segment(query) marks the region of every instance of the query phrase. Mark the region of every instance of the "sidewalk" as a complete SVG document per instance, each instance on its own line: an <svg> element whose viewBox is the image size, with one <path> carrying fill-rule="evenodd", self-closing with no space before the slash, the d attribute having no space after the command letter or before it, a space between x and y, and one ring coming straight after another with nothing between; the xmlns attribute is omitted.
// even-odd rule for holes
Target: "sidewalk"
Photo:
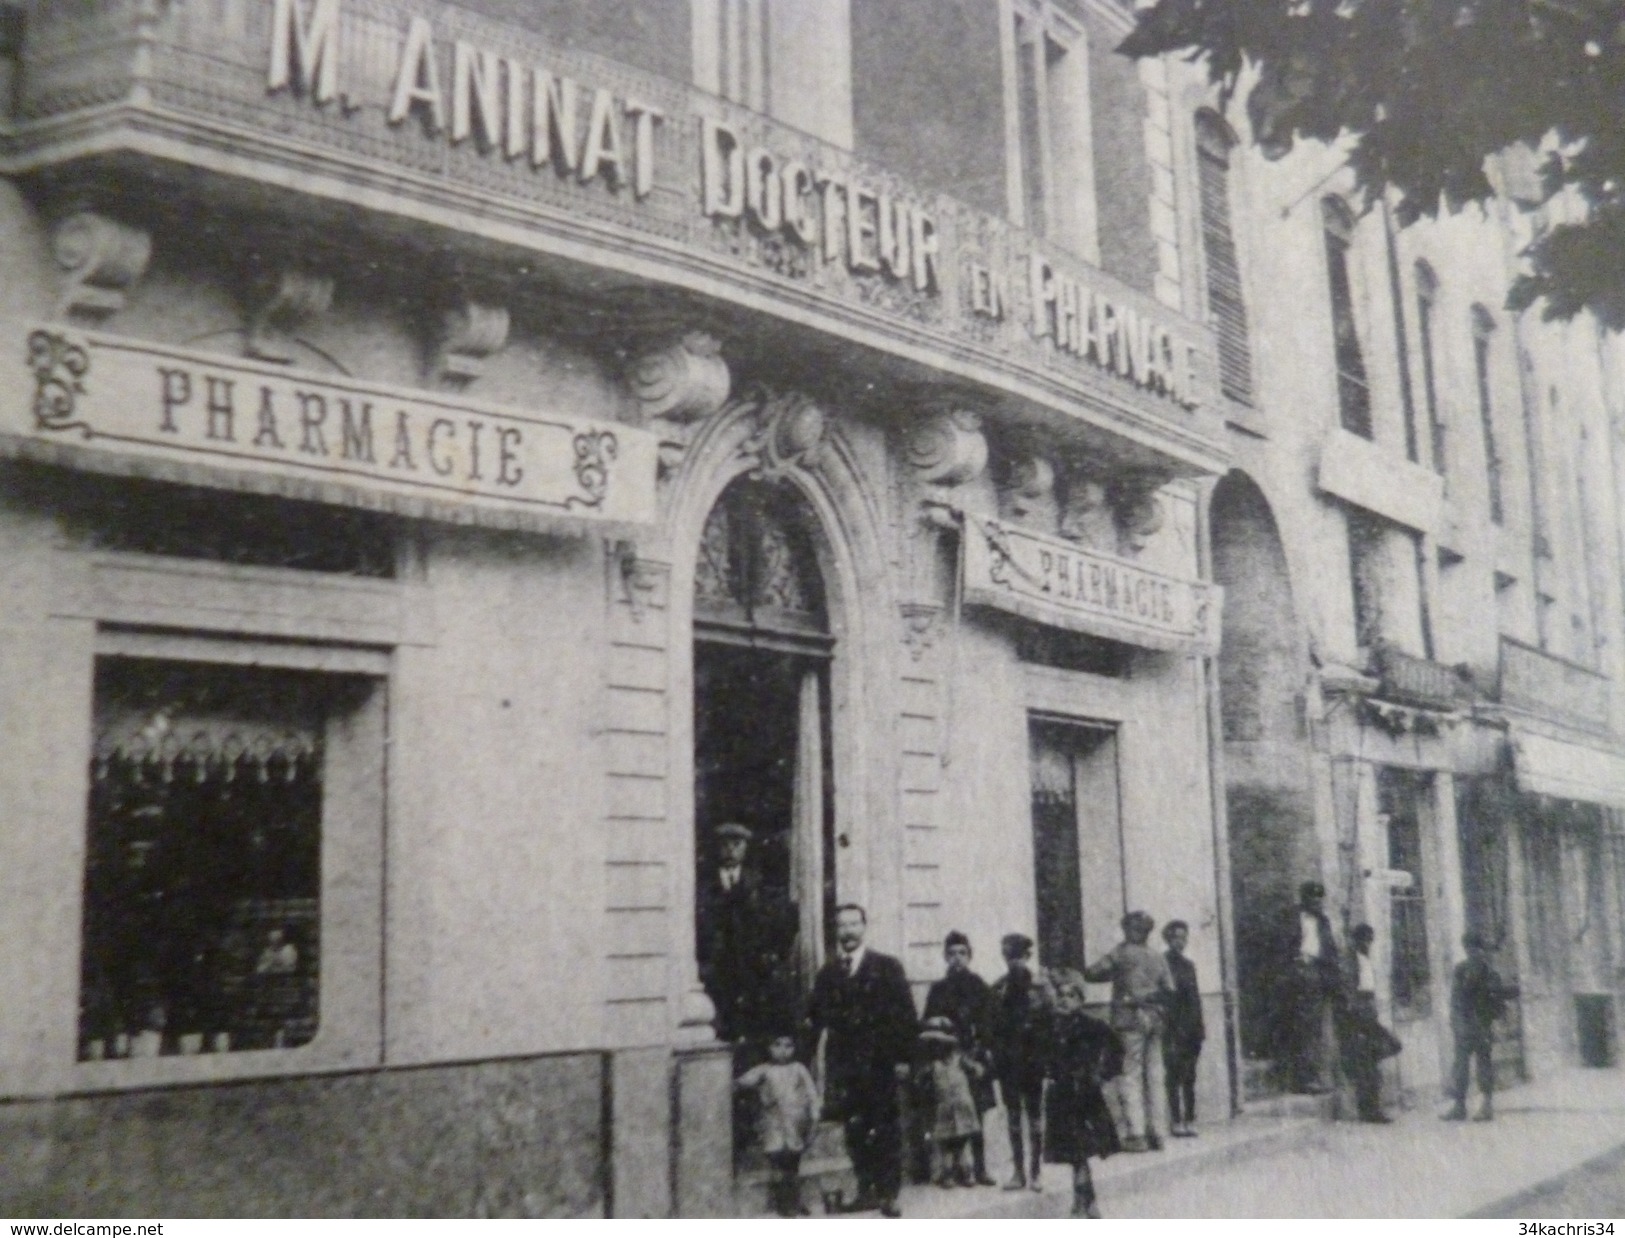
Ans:
<svg viewBox="0 0 1625 1238"><path fill-rule="evenodd" d="M1585 1162L1625 1144L1625 1071L1574 1069L1497 1095L1497 1119L1491 1123L1446 1123L1437 1119L1443 1103L1396 1114L1393 1125L1378 1126L1313 1118L1252 1116L1209 1127L1195 1140L1167 1140L1164 1153L1121 1154L1095 1164L1095 1178L1103 1214L1120 1218L1458 1217L1482 1214ZM908 1187L901 1201L905 1218L1032 1218L1066 1216L1071 1200L1069 1171L1063 1166L1046 1166L1044 1192ZM1001 1182L1009 1164L1001 1119L991 1119L988 1143Z"/></svg>

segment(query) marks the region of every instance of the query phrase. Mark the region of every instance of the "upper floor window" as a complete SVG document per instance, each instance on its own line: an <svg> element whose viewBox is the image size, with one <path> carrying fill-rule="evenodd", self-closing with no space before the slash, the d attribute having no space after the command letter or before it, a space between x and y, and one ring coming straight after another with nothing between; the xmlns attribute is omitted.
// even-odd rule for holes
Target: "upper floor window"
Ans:
<svg viewBox="0 0 1625 1238"><path fill-rule="evenodd" d="M1418 261L1415 268L1416 299L1425 410L1429 429L1432 466L1442 477L1447 471L1445 428L1439 407L1434 329L1439 288L1438 279L1430 265L1424 261Z"/></svg>
<svg viewBox="0 0 1625 1238"><path fill-rule="evenodd" d="M1370 389L1354 311L1348 257L1355 222L1346 204L1336 197L1328 197L1322 200L1322 216L1334 334L1340 420L1344 429L1367 439L1373 438Z"/></svg>
<svg viewBox="0 0 1625 1238"><path fill-rule="evenodd" d="M1230 202L1230 156L1236 141L1227 124L1215 114L1205 110L1197 114L1198 177L1209 318L1216 330L1221 387L1227 397L1249 405L1252 401L1252 371L1247 317L1233 232Z"/></svg>
<svg viewBox="0 0 1625 1238"><path fill-rule="evenodd" d="M853 143L850 12L846 4L800 0L691 0L694 82L701 88L796 127L833 144L850 149Z"/></svg>
<svg viewBox="0 0 1625 1238"><path fill-rule="evenodd" d="M1017 0L1008 37L1007 79L1012 86L1013 134L1017 148L1012 164L1012 212L1029 230L1053 240L1079 255L1098 262L1098 246L1087 56L1083 27L1046 0Z"/></svg>
<svg viewBox="0 0 1625 1238"><path fill-rule="evenodd" d="M1496 433L1491 378L1491 354L1495 330L1494 319L1482 305L1474 305L1472 318L1476 387L1485 452L1489 513L1492 522L1498 525L1504 522L1504 493L1503 462Z"/></svg>

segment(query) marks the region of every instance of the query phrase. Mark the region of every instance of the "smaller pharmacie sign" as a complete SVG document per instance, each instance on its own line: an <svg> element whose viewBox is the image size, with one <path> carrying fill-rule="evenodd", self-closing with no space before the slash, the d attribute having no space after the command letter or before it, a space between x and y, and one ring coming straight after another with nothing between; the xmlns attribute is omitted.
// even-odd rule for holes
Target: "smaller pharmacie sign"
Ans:
<svg viewBox="0 0 1625 1238"><path fill-rule="evenodd" d="M630 524L654 520L658 441L648 431L566 415L542 414L440 398L430 392L400 390L51 326L39 326L25 335L25 361L33 381L30 438L105 449L127 455L199 464L502 511L562 515Z"/></svg>
<svg viewBox="0 0 1625 1238"><path fill-rule="evenodd" d="M1207 652L1217 647L1219 590L1200 581L1184 580L1148 571L1130 562L993 520L967 515L963 540L966 601L1018 613L1040 623L1071 629L1151 649Z"/></svg>

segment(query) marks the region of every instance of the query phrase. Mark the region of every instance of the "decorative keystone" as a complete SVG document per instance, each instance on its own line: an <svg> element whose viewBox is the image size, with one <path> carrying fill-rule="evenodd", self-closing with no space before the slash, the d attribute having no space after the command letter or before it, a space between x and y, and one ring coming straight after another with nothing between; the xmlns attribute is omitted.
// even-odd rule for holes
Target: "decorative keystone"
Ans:
<svg viewBox="0 0 1625 1238"><path fill-rule="evenodd" d="M50 239L53 257L66 275L58 306L59 317L77 313L100 319L120 310L125 303L129 289L143 276L151 257L151 236L147 231L119 222L93 210L78 210L59 220Z"/></svg>

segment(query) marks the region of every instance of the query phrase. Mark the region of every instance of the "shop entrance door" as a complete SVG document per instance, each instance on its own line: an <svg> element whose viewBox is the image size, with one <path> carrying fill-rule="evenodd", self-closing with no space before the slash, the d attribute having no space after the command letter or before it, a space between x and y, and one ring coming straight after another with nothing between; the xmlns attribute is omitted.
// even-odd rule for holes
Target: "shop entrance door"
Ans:
<svg viewBox="0 0 1625 1238"><path fill-rule="evenodd" d="M1035 717L1030 720L1030 769L1039 963L1044 966L1081 969L1091 955L1098 956L1118 940L1119 923L1125 909L1116 729L1108 725Z"/></svg>
<svg viewBox="0 0 1625 1238"><path fill-rule="evenodd" d="M814 516L798 493L786 485L741 479L725 491L707 522L695 579L694 713L695 761L696 951L722 1039L759 1038L798 1014L828 944L835 902L829 672L834 654L816 551ZM749 833L738 878L723 872L727 837Z"/></svg>

